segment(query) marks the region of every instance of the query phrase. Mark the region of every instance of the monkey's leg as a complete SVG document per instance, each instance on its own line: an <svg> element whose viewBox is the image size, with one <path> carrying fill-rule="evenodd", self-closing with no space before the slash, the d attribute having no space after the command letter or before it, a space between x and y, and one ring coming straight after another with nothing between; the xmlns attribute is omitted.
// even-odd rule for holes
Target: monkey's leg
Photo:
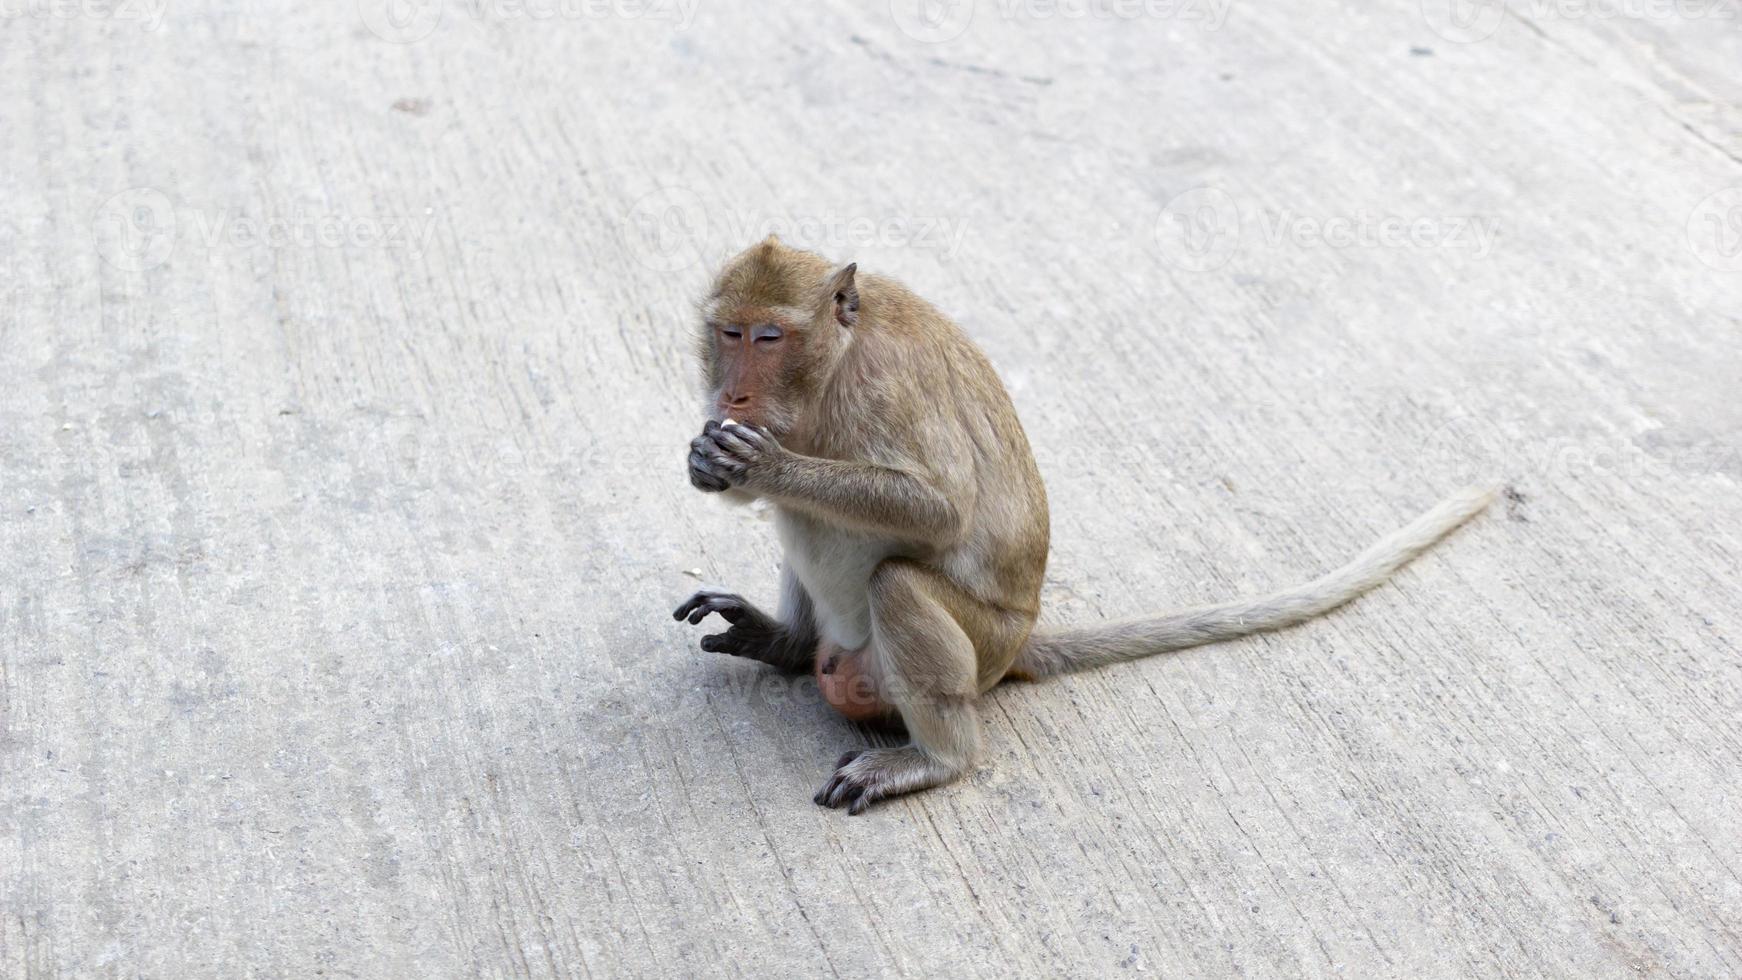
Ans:
<svg viewBox="0 0 1742 980"><path fill-rule="evenodd" d="M950 607L976 602L940 575L911 562L891 559L879 565L871 580L872 638L867 655L874 657L881 696L896 707L912 740L907 746L849 752L838 761L832 779L815 795L815 802L857 814L876 801L948 782L967 772L978 750L979 738L974 700L978 693L975 645Z"/></svg>
<svg viewBox="0 0 1742 980"><path fill-rule="evenodd" d="M674 618L698 624L711 613L719 613L730 625L727 632L703 636L700 644L703 651L724 653L760 661L783 671L806 672L811 670L818 642L811 601L796 576L783 567L781 615L777 620L738 595L716 590L699 590L674 611Z"/></svg>

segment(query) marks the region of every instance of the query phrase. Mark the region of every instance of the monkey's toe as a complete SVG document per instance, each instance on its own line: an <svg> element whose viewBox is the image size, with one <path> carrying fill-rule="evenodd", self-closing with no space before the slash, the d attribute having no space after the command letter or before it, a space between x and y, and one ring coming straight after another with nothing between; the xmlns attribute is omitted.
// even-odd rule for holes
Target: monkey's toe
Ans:
<svg viewBox="0 0 1742 980"><path fill-rule="evenodd" d="M860 814L873 803L893 795L884 767L877 762L877 750L857 750L844 753L837 762L834 774L812 800L819 805L835 809L845 807L850 815Z"/></svg>
<svg viewBox="0 0 1742 980"><path fill-rule="evenodd" d="M862 813L873 804L883 800L950 781L966 771L968 762L950 763L934 758L915 745L902 747L869 749L847 753L841 757L831 778L814 797L816 804L838 809L844 807L853 815Z"/></svg>

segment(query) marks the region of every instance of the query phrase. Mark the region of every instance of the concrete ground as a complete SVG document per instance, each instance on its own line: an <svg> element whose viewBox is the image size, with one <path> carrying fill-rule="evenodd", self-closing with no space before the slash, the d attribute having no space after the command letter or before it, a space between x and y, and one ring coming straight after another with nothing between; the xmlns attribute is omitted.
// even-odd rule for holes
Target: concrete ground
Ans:
<svg viewBox="0 0 1742 980"><path fill-rule="evenodd" d="M5 977L1010 975L1735 976L1742 974L1742 404L1742 17L1733 4L1150 0L755 4L714 0L367 0L341 3L21 0L0 7L0 965ZM1005 375L1050 486L1054 533L1046 618L1084 622L1264 590L1313 576L1472 478L1506 478L1510 497L1368 598L1307 627L991 695L981 764L967 780L850 818L809 802L838 753L877 738L829 715L813 691L701 651L668 611L704 581L772 601L778 552L766 516L691 491L682 458L700 417L687 331L711 262L768 232L907 282L958 317Z"/></svg>

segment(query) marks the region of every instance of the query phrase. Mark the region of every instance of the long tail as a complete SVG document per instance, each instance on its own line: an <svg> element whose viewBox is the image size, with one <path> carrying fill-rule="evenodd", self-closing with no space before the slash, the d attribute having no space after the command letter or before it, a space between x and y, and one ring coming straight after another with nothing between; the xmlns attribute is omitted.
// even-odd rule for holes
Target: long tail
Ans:
<svg viewBox="0 0 1742 980"><path fill-rule="evenodd" d="M1500 488L1496 485L1467 488L1441 503L1401 529L1375 543L1349 563L1309 583L1271 595L1143 619L1091 627L1036 632L1028 640L1012 668L1012 676L1037 678L1132 660L1156 654L1290 626L1325 613L1368 591L1483 509L1492 501Z"/></svg>

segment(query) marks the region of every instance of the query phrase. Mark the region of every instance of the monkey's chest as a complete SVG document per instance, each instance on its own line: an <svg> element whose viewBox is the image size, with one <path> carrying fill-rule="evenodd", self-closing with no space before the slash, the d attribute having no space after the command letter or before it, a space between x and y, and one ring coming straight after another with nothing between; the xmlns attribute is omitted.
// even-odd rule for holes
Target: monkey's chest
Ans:
<svg viewBox="0 0 1742 980"><path fill-rule="evenodd" d="M827 640L849 650L862 649L870 640L869 582L878 564L894 552L886 541L828 526L802 514L777 509L775 523L786 561L812 601L820 634Z"/></svg>

